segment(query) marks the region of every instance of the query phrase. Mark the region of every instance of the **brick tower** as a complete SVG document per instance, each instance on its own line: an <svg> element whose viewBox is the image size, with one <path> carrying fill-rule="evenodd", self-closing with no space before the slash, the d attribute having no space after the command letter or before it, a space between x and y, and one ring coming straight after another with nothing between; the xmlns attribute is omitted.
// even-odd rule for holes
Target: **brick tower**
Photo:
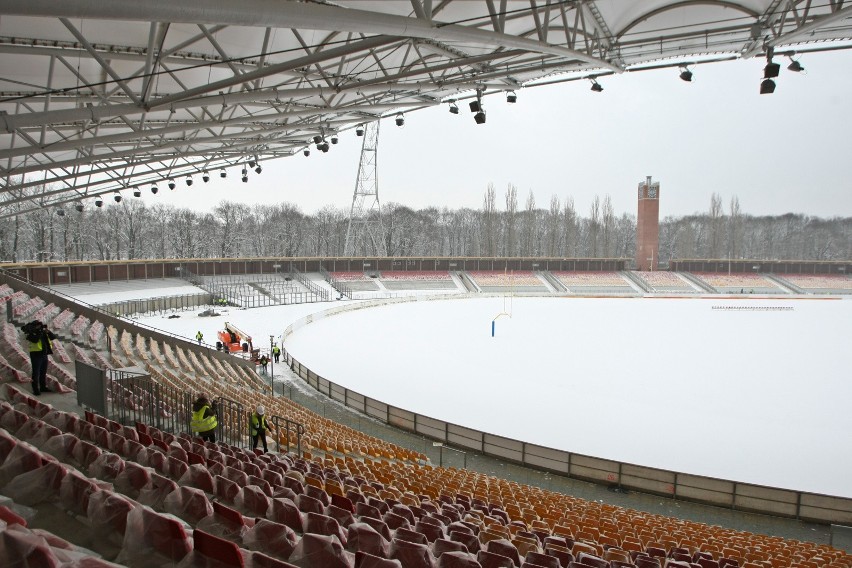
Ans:
<svg viewBox="0 0 852 568"><path fill-rule="evenodd" d="M636 248L636 269L642 271L652 271L657 269L659 253L659 201L660 193L659 182L652 182L652 177L648 176L645 182L640 182L638 189L638 206Z"/></svg>

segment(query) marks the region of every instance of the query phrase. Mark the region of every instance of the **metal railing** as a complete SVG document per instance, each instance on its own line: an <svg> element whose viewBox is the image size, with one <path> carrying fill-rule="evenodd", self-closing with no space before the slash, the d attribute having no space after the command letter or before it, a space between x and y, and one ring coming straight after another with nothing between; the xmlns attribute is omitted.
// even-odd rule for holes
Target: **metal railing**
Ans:
<svg viewBox="0 0 852 568"><path fill-rule="evenodd" d="M325 281L346 298L353 299L353 293L350 287L342 282L336 279L322 266L320 266L319 271Z"/></svg>
<svg viewBox="0 0 852 568"><path fill-rule="evenodd" d="M304 426L300 423L275 415L271 417L270 422L275 428L276 449L280 454L281 450L281 441L282 433L285 437L286 453L291 453L291 432L295 438L296 455L302 457L301 440L305 430Z"/></svg>

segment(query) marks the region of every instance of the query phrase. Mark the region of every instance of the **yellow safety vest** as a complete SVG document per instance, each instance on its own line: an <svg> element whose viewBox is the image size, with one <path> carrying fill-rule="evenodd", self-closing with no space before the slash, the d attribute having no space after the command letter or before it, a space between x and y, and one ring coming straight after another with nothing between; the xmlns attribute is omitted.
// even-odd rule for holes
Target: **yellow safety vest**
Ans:
<svg viewBox="0 0 852 568"><path fill-rule="evenodd" d="M191 425L190 424L192 431L199 433L207 432L216 428L218 423L215 413L207 418L204 418L205 411L210 407L205 406L192 414Z"/></svg>
<svg viewBox="0 0 852 568"><path fill-rule="evenodd" d="M251 436L257 435L260 427L267 432L269 429L269 425L267 421L265 416L260 416L255 413L253 413L251 417Z"/></svg>
<svg viewBox="0 0 852 568"><path fill-rule="evenodd" d="M36 352L45 350L44 349L41 338L36 342L29 342L29 352ZM48 345L53 345L48 337Z"/></svg>

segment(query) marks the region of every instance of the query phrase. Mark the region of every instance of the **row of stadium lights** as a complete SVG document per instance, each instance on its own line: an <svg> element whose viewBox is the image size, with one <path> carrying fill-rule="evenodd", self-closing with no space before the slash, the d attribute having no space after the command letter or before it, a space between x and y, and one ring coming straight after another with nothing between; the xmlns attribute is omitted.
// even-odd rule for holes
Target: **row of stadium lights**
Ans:
<svg viewBox="0 0 852 568"><path fill-rule="evenodd" d="M780 64L772 62L773 50L770 48L767 54L767 64L764 68L764 76L760 86L760 94L773 94L777 85L773 79L778 78L780 71ZM485 110L481 100L483 91L477 89L476 100L469 103L469 109L474 115L474 119L477 124L484 124L486 120ZM330 146L323 132L313 137L313 142L318 150L324 153L329 152ZM680 67L679 78L686 82L692 82L693 74L687 65ZM790 57L791 63L787 66L787 70L798 73L806 70L800 62ZM590 78L591 86L590 91L601 93L605 88L594 78ZM449 99L449 113L456 115L460 113L456 99ZM254 159L248 161L247 165L259 175L262 171L262 166ZM405 122L404 113L400 112L395 116L395 124L399 127L403 127ZM517 96L514 91L508 91L506 97L506 102L512 104L517 103ZM244 164L241 179L244 183L248 183L248 170ZM357 136L361 138L364 134L364 125L358 125L355 131ZM204 170L201 175L204 183L209 182L210 176L208 171ZM168 186L170 190L175 190L176 184L173 178L168 178ZM99 208L103 206L103 199L99 195L95 200L95 206ZM335 133L330 138L331 145L336 145L340 141ZM122 201L122 195L116 190L113 200L117 203ZM193 186L193 177L187 174L185 181L187 186ZM74 208L81 213L84 209L83 202L77 202ZM151 194L158 194L158 189L156 183L151 183ZM133 192L134 197L141 197L141 190L138 185ZM227 178L227 173L223 167L220 171L220 178ZM65 216L65 211L61 207L57 211L58 216ZM306 157L310 155L310 148L305 148L302 153Z"/></svg>

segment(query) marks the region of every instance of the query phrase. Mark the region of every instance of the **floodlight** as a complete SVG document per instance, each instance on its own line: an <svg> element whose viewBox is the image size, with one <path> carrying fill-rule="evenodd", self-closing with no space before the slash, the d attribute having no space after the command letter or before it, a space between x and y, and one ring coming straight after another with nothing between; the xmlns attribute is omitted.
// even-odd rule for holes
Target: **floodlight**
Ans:
<svg viewBox="0 0 852 568"><path fill-rule="evenodd" d="M330 145L326 142L323 142L323 143L316 147L324 153L328 153Z"/></svg>
<svg viewBox="0 0 852 568"><path fill-rule="evenodd" d="M204 170L202 174L202 179L204 183L205 183L209 182L210 176L209 177L209 172L206 170Z"/></svg>
<svg viewBox="0 0 852 568"><path fill-rule="evenodd" d="M134 197L141 197L141 191L139 187L138 186L134 189L133 193Z"/></svg>
<svg viewBox="0 0 852 568"><path fill-rule="evenodd" d="M187 186L192 186L193 184L193 180L191 176L192 175L187 175L185 182Z"/></svg>
<svg viewBox="0 0 852 568"><path fill-rule="evenodd" d="M780 72L780 64L774 63L770 60L764 68L764 79L770 79L778 77Z"/></svg>
<svg viewBox="0 0 852 568"><path fill-rule="evenodd" d="M331 138L331 144L338 144L338 137L335 135L334 134Z"/></svg>
<svg viewBox="0 0 852 568"><path fill-rule="evenodd" d="M174 190L175 186L175 183L173 179L169 178L168 182L168 186L170 190Z"/></svg>
<svg viewBox="0 0 852 568"><path fill-rule="evenodd" d="M114 201L117 203L121 202L122 198L122 196L118 193L117 192L114 196Z"/></svg>
<svg viewBox="0 0 852 568"><path fill-rule="evenodd" d="M79 203L75 204L75 208L78 212L82 212L84 210L84 206L82 203L78 202Z"/></svg>
<svg viewBox="0 0 852 568"><path fill-rule="evenodd" d="M360 125L356 127L356 136L358 136L360 137L364 135L364 129L363 125Z"/></svg>
<svg viewBox="0 0 852 568"><path fill-rule="evenodd" d="M158 188L156 184L152 184L151 189L150 189L152 194L156 194L158 192Z"/></svg>
<svg viewBox="0 0 852 568"><path fill-rule="evenodd" d="M450 102L449 112L452 114L459 114L459 109L455 101L454 100Z"/></svg>
<svg viewBox="0 0 852 568"><path fill-rule="evenodd" d="M248 163L248 164L250 168L254 168L256 164L255 160L251 159L250 159Z"/></svg>
<svg viewBox="0 0 852 568"><path fill-rule="evenodd" d="M404 125L405 119L403 113L398 113L395 119L395 124L399 127L405 126Z"/></svg>
<svg viewBox="0 0 852 568"><path fill-rule="evenodd" d="M602 86L596 80L592 80L591 90L595 92L601 92L604 90Z"/></svg>
<svg viewBox="0 0 852 568"><path fill-rule="evenodd" d="M478 124L484 124L486 121L486 115L484 111L479 111L481 112L477 112L474 116L475 122Z"/></svg>
<svg viewBox="0 0 852 568"><path fill-rule="evenodd" d="M254 171L258 174L259 174L262 172L262 168L259 164L255 167Z"/></svg>
<svg viewBox="0 0 852 568"><path fill-rule="evenodd" d="M760 94L770 94L774 93L776 86L775 82L771 79L765 79L761 82L760 89Z"/></svg>
<svg viewBox="0 0 852 568"><path fill-rule="evenodd" d="M61 208L57 208L56 213L59 217L65 216L65 211Z"/></svg>
<svg viewBox="0 0 852 568"><path fill-rule="evenodd" d="M227 173L225 169L224 168L220 170L220 178L225 178L227 177Z"/></svg>
<svg viewBox="0 0 852 568"><path fill-rule="evenodd" d="M103 201L101 197L97 197L95 201L95 205L100 208L101 207L103 206Z"/></svg>
<svg viewBox="0 0 852 568"><path fill-rule="evenodd" d="M303 155L307 157L310 156L310 149L307 149L307 148L303 150Z"/></svg>
<svg viewBox="0 0 852 568"><path fill-rule="evenodd" d="M248 181L248 177L244 170L243 169L243 174L241 179L243 183L247 183Z"/></svg>
<svg viewBox="0 0 852 568"><path fill-rule="evenodd" d="M798 72L803 72L805 70L804 68L799 61L791 59L791 63L788 65L787 69L793 72L800 73Z"/></svg>
<svg viewBox="0 0 852 568"><path fill-rule="evenodd" d="M516 103L517 99L517 96L514 91L509 91L506 96L506 102L509 103Z"/></svg>
<svg viewBox="0 0 852 568"><path fill-rule="evenodd" d="M319 135L315 135L313 138L313 142L318 145L322 142L323 138Z"/></svg>
<svg viewBox="0 0 852 568"><path fill-rule="evenodd" d="M471 101L469 104L469 108L471 112L476 113L481 111L481 106L479 101Z"/></svg>
<svg viewBox="0 0 852 568"><path fill-rule="evenodd" d="M679 76L681 80L685 81L686 82L691 82L693 77L693 73L687 68L689 67L682 67L682 71Z"/></svg>

